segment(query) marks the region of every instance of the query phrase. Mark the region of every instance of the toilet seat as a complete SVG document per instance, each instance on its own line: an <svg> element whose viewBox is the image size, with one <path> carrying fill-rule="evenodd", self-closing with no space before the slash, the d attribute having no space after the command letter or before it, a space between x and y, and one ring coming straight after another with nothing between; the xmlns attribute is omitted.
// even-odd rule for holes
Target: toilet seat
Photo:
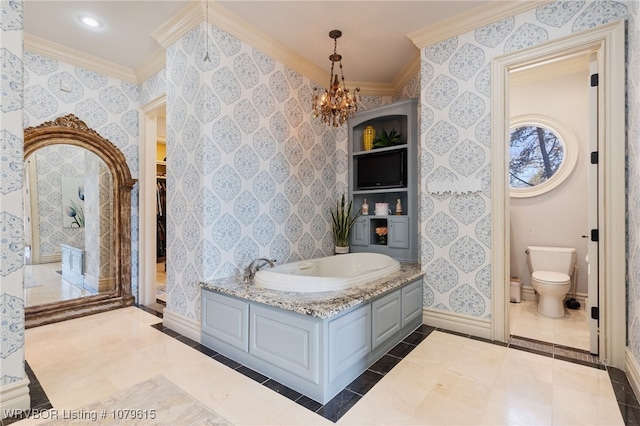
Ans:
<svg viewBox="0 0 640 426"><path fill-rule="evenodd" d="M549 271L536 271L532 273L532 278L541 284L550 285L564 285L570 282L570 278L567 274L559 272Z"/></svg>

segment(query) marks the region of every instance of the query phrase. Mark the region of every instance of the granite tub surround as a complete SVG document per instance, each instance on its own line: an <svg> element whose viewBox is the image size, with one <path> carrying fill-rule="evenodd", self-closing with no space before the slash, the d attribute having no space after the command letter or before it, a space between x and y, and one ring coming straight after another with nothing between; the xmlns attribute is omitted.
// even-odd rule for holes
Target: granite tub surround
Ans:
<svg viewBox="0 0 640 426"><path fill-rule="evenodd" d="M240 276L235 276L207 281L199 283L202 288L289 311L324 319L329 318L351 308L367 302L419 278L424 275L419 264L407 263L400 263L400 270L382 278L366 284L339 291L301 293L272 290L256 286L252 283L245 284Z"/></svg>

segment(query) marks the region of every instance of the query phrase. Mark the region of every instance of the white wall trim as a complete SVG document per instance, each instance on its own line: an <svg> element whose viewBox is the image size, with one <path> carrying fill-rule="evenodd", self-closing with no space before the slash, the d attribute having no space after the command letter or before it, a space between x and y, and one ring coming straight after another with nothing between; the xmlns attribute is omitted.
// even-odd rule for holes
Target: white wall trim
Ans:
<svg viewBox="0 0 640 426"><path fill-rule="evenodd" d="M509 119L509 71L580 51L598 51L600 72L605 96L601 96L598 107L600 120L599 150L601 162L599 168L599 227L602 237L599 246L599 258L608 260L599 262L600 302L600 332L599 336L600 360L607 365L619 368L624 367L624 349L626 345L625 278L625 140L625 86L624 47L625 21L618 21L492 59L492 94L491 98L492 134L492 166L491 189L492 235L491 248L493 295L492 305L493 335L495 340L506 342L509 335L507 290L509 285L508 253L510 249L507 181L505 175L507 168L506 141Z"/></svg>
<svg viewBox="0 0 640 426"><path fill-rule="evenodd" d="M423 324L444 329L488 339L492 339L491 320L473 317L445 311L423 308Z"/></svg>
<svg viewBox="0 0 640 426"><path fill-rule="evenodd" d="M169 20L156 29L151 35L162 47L153 52L137 69L131 69L56 43L25 33L25 50L39 54L131 83L140 84L165 67L166 57L165 49L177 41L196 26L205 21L205 2L196 1L190 2ZM324 69L319 67L249 24L219 4L212 2L209 6L209 23L231 34L246 43L264 52L273 58L298 72L312 81L319 84L329 80L329 69ZM418 52L417 59L412 60L391 83L378 83L346 81L346 86L350 88L360 87L362 94L377 96L393 96L407 83L420 64Z"/></svg>
<svg viewBox="0 0 640 426"><path fill-rule="evenodd" d="M462 34L515 15L525 12L529 10L551 2L552 1L508 1L490 2L432 25L410 33L406 36L420 49L458 35Z"/></svg>
<svg viewBox="0 0 640 426"><path fill-rule="evenodd" d="M626 346L625 351L625 370L627 378L637 399L640 394L640 365L634 357L632 352L630 348Z"/></svg>
<svg viewBox="0 0 640 426"><path fill-rule="evenodd" d="M318 84L324 85L329 79L329 68L321 68L251 25L232 12L215 2L210 2L208 22L236 37L245 43L265 53ZM206 20L206 6L204 2L192 2L183 8L178 14L154 31L151 35L165 48L176 42L195 26ZM403 72L391 83L374 83L351 81L346 81L346 86L351 89L359 86L363 95L392 96L405 85L408 80L406 73L416 70L415 58ZM419 65L419 51L418 58L417 65Z"/></svg>
<svg viewBox="0 0 640 426"><path fill-rule="evenodd" d="M201 324L194 320L165 308L163 312L163 325L168 328L181 334L197 342L201 342Z"/></svg>
<svg viewBox="0 0 640 426"><path fill-rule="evenodd" d="M120 65L80 51L25 33L24 36L24 50L38 54L89 70L103 74L108 76L135 84L138 84L134 70Z"/></svg>
<svg viewBox="0 0 640 426"><path fill-rule="evenodd" d="M0 386L0 407L2 407L2 411L0 414L0 419L3 419L7 417L7 413L13 410L14 412L23 411L28 411L31 407L31 401L28 386L30 382L27 378L5 385Z"/></svg>
<svg viewBox="0 0 640 426"><path fill-rule="evenodd" d="M166 95L162 95L140 108L139 119L139 159L140 163L139 186L139 235L143 237L138 241L139 247L139 268L138 303L142 305L148 305L155 302L156 296L155 286L156 282L156 209L156 143L158 136L157 131L159 110L164 111L166 103Z"/></svg>

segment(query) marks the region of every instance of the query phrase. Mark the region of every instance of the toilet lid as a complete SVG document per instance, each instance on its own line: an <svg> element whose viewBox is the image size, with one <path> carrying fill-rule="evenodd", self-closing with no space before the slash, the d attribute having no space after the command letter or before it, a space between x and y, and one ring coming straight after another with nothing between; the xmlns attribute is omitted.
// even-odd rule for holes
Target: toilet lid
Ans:
<svg viewBox="0 0 640 426"><path fill-rule="evenodd" d="M537 281L544 282L552 284L556 283L557 284L563 284L570 280L570 278L567 274L558 272L548 271L536 271L532 274L532 278L536 279Z"/></svg>

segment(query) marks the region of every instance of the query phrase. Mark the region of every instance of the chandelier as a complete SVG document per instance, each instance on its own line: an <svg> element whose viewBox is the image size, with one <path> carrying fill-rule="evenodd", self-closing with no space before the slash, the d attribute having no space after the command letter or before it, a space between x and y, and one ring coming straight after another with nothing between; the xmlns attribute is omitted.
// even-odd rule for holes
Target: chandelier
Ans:
<svg viewBox="0 0 640 426"><path fill-rule="evenodd" d="M361 88L356 87L352 95L345 86L345 82L341 60L342 56L337 53L337 40L342 34L340 30L332 30L329 34L330 38L334 39L334 53L328 57L332 61L329 90L320 95L318 88L314 88L313 103L313 113L314 117L320 117L322 121L337 128L342 125L357 112L357 103L358 99L357 94ZM334 66L337 61L339 63L342 84L341 86L336 73L334 77Z"/></svg>

